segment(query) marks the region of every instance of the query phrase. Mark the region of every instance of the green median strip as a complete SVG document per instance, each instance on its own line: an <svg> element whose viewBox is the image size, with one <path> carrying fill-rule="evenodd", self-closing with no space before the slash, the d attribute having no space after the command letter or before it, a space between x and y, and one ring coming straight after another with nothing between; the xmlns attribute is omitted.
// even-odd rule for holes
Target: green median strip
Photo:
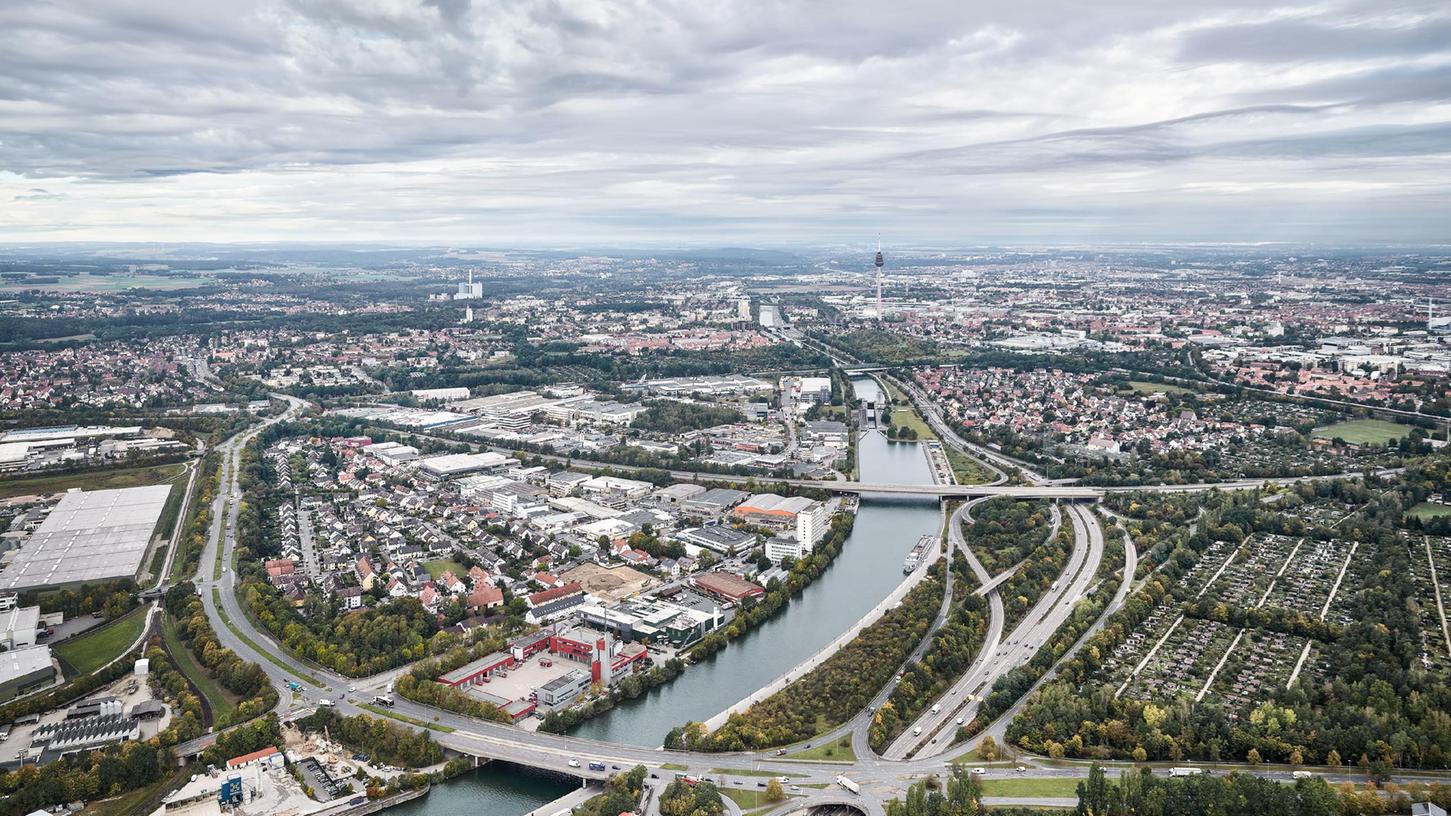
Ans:
<svg viewBox="0 0 1451 816"><path fill-rule="evenodd" d="M806 776L805 774L793 773L761 769L742 769L712 768L708 772L712 774L757 777L802 777Z"/></svg>
<svg viewBox="0 0 1451 816"><path fill-rule="evenodd" d="M376 714L420 727L447 733L451 733L457 730L451 727L429 722L394 712L388 709L370 704L358 703L358 707Z"/></svg>
<svg viewBox="0 0 1451 816"><path fill-rule="evenodd" d="M1073 778L1020 778L998 779L985 778L981 780L983 796L1046 798L1073 798L1077 796L1076 788L1080 780Z"/></svg>
<svg viewBox="0 0 1451 816"><path fill-rule="evenodd" d="M319 688L324 688L325 684L316 678L300 671L293 665L282 658L263 648L236 627L222 604L220 591L216 586L211 589L214 604L226 627L257 653L261 655L271 662L310 684Z"/></svg>

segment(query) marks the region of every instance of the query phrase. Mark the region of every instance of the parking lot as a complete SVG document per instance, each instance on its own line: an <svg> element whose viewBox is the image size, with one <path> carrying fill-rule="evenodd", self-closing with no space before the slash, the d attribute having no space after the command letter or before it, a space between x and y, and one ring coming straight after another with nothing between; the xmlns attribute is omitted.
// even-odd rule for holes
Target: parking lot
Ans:
<svg viewBox="0 0 1451 816"><path fill-rule="evenodd" d="M517 668L509 670L507 677L494 676L489 682L470 687L471 692L475 691L508 700L527 700L536 689L550 680L563 675L574 669L589 670L589 665L551 655L546 652L532 656ZM552 662L550 667L543 666L542 661Z"/></svg>
<svg viewBox="0 0 1451 816"><path fill-rule="evenodd" d="M312 791L317 801L326 802L352 795L353 791L351 781L347 779L335 779L328 774L326 770L318 760L312 757L305 757L297 764L304 777L305 783Z"/></svg>

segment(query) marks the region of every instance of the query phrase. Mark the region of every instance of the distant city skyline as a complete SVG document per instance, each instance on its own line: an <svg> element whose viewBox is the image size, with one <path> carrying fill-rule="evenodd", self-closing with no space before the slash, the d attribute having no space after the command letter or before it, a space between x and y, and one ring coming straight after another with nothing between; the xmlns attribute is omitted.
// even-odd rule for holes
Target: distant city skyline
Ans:
<svg viewBox="0 0 1451 816"><path fill-rule="evenodd" d="M1240 243L1437 245L1451 243L1451 9L1439 2L1183 2L1031 3L702 3L433 0L278 0L260 3L81 0L0 6L0 244L66 241L432 243L465 246L868 246L880 232L887 246Z"/></svg>

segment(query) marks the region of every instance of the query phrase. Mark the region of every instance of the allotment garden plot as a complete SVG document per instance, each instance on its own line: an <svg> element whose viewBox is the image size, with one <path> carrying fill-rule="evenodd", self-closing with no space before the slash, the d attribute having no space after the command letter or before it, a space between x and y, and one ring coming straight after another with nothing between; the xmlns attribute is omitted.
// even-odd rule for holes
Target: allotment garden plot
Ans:
<svg viewBox="0 0 1451 816"><path fill-rule="evenodd" d="M1236 719L1290 683L1311 641L1307 637L1246 624L1247 617L1257 614L1281 620L1311 621L1336 620L1339 598L1330 601L1343 571L1358 582L1362 576L1352 575L1351 543L1337 539L1325 541L1256 532L1239 544L1214 541L1179 582L1190 598L1187 607L1169 595L1104 663L1105 679L1114 684L1117 695L1163 703L1186 696L1198 701L1209 699L1221 701L1231 719Z"/></svg>

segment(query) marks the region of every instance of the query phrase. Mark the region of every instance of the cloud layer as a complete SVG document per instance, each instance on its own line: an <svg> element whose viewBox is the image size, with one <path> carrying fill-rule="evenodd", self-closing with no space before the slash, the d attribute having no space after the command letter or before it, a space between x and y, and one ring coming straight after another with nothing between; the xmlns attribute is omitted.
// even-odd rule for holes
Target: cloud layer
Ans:
<svg viewBox="0 0 1451 816"><path fill-rule="evenodd" d="M274 0L198 3L191 0L41 0L0 7L0 240L428 240L489 244L860 242L879 232L891 242L1229 241L1444 242L1451 240L1451 15L1444 3L1357 2L1269 7L1252 0L987 3L740 0Z"/></svg>

